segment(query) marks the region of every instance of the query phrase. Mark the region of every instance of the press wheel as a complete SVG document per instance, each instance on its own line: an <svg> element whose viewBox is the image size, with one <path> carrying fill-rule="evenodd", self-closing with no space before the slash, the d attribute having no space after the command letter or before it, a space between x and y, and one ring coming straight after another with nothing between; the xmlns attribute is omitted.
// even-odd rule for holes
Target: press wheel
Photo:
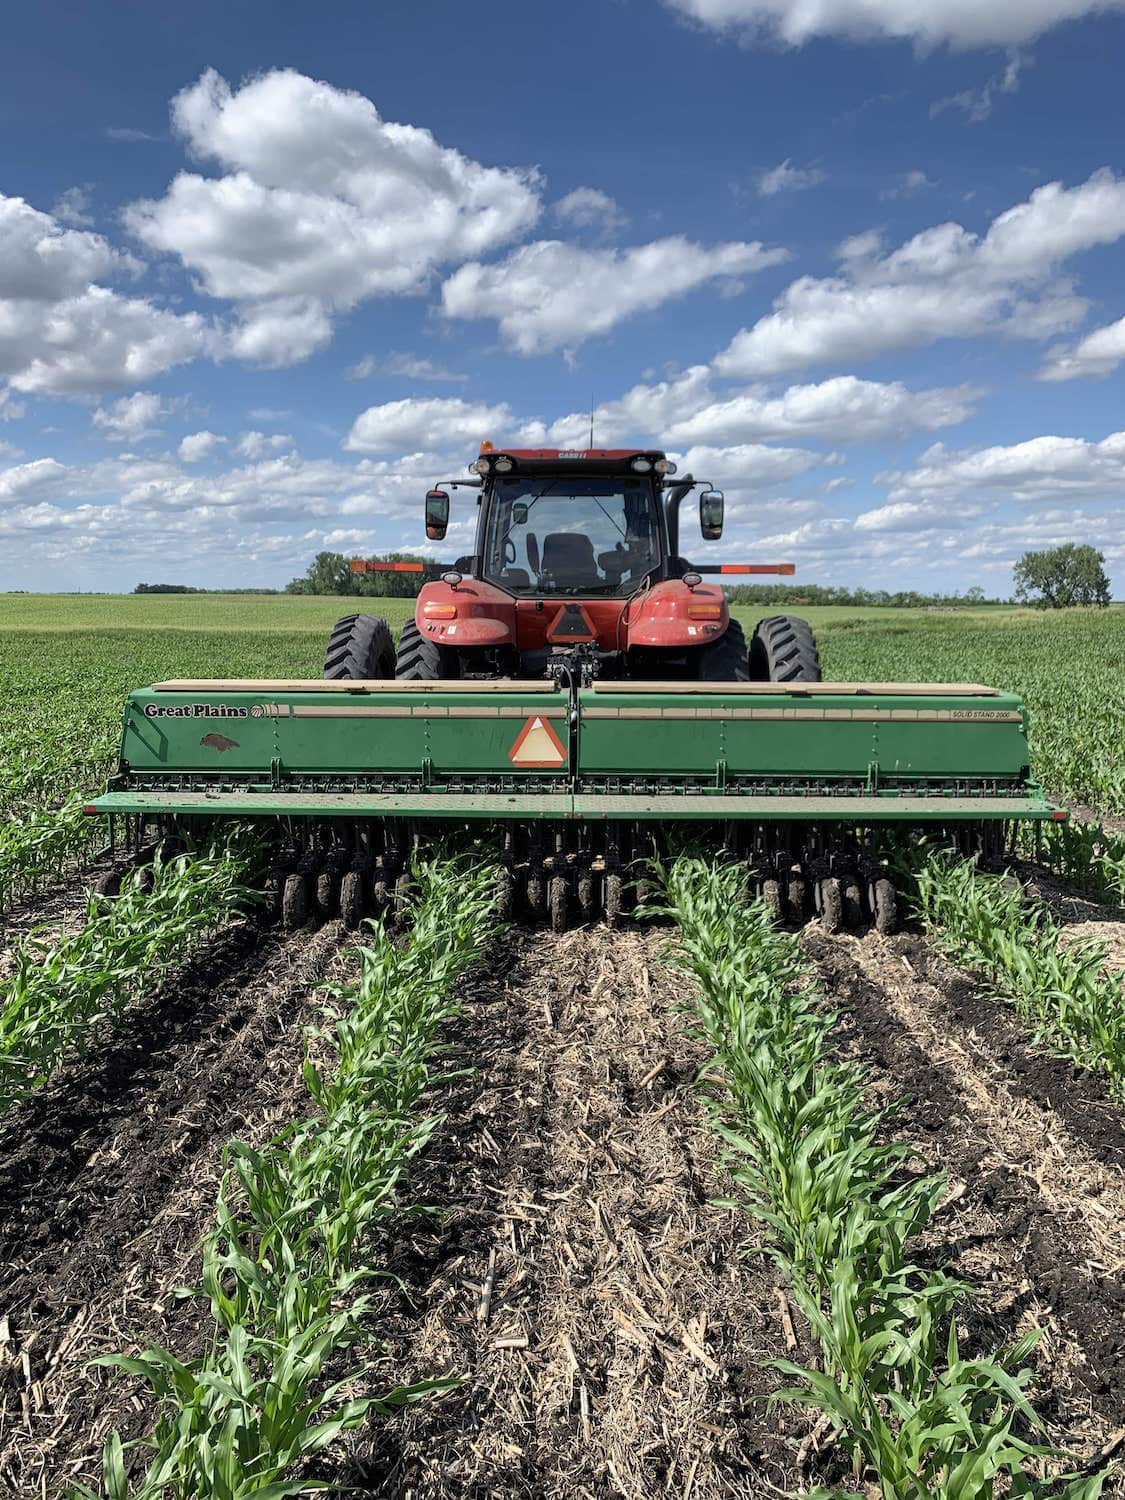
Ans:
<svg viewBox="0 0 1125 1500"><path fill-rule="evenodd" d="M873 902L876 930L881 934L886 935L894 932L897 927L897 895L893 882L888 878L882 877L874 882L873 893Z"/></svg>
<svg viewBox="0 0 1125 1500"><path fill-rule="evenodd" d="M841 930L843 923L843 902L838 881L830 876L817 883L817 899L818 909L822 924L828 933L835 934Z"/></svg>
<svg viewBox="0 0 1125 1500"><path fill-rule="evenodd" d="M358 930L364 920L365 910L363 873L356 870L349 870L342 876L339 899L340 917L346 929L353 931Z"/></svg>
<svg viewBox="0 0 1125 1500"><path fill-rule="evenodd" d="M309 898L310 894L308 877L302 872L293 872L287 876L282 893L282 923L285 928L291 930L303 926L308 919L310 903Z"/></svg>
<svg viewBox="0 0 1125 1500"><path fill-rule="evenodd" d="M623 910L623 877L617 873L610 873L605 876L604 889L604 898L605 920L609 928L615 928L619 926Z"/></svg>

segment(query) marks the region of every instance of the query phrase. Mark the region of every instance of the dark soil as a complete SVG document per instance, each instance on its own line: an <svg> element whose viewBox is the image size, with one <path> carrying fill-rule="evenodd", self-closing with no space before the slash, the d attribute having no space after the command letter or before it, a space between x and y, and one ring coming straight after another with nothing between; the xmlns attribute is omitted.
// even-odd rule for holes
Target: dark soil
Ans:
<svg viewBox="0 0 1125 1500"><path fill-rule="evenodd" d="M896 954L907 958L917 974L940 988L945 1006L945 1016L950 1029L975 1038L1005 1069L1010 1085L1037 1102L1048 1105L1064 1121L1070 1134L1099 1160L1118 1171L1125 1171L1125 1109L1111 1096L1101 1076L1029 1043L1027 1028L1009 1004L989 996L971 976L953 966L920 936L900 933L889 945Z"/></svg>
<svg viewBox="0 0 1125 1500"><path fill-rule="evenodd" d="M441 1099L450 1116L416 1183L417 1196L446 1208L441 1220L421 1221L400 1244L391 1265L408 1292L388 1313L385 1382L453 1373L467 1377L459 1390L412 1408L358 1443L333 1477L387 1500L482 1500L503 1497L759 1496L839 1476L814 1454L800 1474L793 1459L814 1421L791 1408L764 1409L773 1378L761 1362L786 1352L774 1277L764 1261L743 1256L757 1239L752 1221L710 1202L723 1185L693 1080L705 1054L684 1033L681 984L659 960L665 935L595 929L564 935L525 934L514 953L470 992L454 1058L477 1069Z"/></svg>
<svg viewBox="0 0 1125 1500"><path fill-rule="evenodd" d="M154 1341L195 1353L202 1324L199 1304L174 1299L176 1284L197 1279L197 1242L212 1219L222 1147L234 1135L261 1136L295 1109L302 1094L299 1015L343 937L338 926L282 937L240 922L205 948L191 964L134 1008L4 1122L0 1145L0 1482L13 1496L57 1492L77 1472L92 1480L101 1440L112 1425L143 1426L147 1421L105 1376L82 1372L82 1360Z"/></svg>
<svg viewBox="0 0 1125 1500"><path fill-rule="evenodd" d="M907 1099L895 1122L896 1133L917 1144L924 1157L966 1188L961 1199L943 1218L929 1254L981 1289L971 1327L982 1348L1001 1346L1027 1327L1027 1317L1047 1308L1064 1325L1078 1349L1073 1368L1055 1383L1041 1366L1036 1406L1058 1431L1082 1434L1087 1413L1094 1412L1100 1429L1125 1423L1125 1288L1119 1270L1091 1267L1063 1207L1054 1213L1015 1162L996 1161L995 1143L969 1113L948 1069L935 1063L891 1010L886 993L861 972L834 940L810 929L803 942L821 971L831 1001L844 1007L839 1033L842 1047L883 1076L882 1097ZM1095 1143L1116 1150L1116 1137L1099 1123L1090 1132Z"/></svg>

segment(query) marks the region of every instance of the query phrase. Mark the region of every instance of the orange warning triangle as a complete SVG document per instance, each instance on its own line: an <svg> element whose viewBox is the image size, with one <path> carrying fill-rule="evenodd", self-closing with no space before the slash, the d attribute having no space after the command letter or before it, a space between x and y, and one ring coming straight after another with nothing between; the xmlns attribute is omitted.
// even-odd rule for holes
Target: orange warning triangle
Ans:
<svg viewBox="0 0 1125 1500"><path fill-rule="evenodd" d="M546 768L555 769L565 765L568 753L548 721L537 715L527 720L509 752L509 757L513 764L520 768Z"/></svg>

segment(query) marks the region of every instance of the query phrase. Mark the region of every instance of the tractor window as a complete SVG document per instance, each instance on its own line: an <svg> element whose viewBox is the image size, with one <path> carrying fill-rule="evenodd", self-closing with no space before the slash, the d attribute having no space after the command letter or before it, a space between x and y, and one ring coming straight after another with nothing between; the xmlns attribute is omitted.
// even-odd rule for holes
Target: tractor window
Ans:
<svg viewBox="0 0 1125 1500"><path fill-rule="evenodd" d="M649 479L622 477L589 479L565 476L494 480L487 521L484 575L514 594L550 593L592 595L631 594L660 561L657 501Z"/></svg>

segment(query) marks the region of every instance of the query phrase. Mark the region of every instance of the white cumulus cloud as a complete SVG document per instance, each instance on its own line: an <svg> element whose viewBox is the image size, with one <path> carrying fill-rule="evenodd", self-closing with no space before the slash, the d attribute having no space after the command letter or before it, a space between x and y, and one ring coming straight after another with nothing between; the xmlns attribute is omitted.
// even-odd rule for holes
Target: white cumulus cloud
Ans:
<svg viewBox="0 0 1125 1500"><path fill-rule="evenodd" d="M1059 382L1079 378L1104 376L1112 373L1125 358L1125 317L1115 322L1093 331L1072 347L1060 346L1050 350L1045 365L1039 373L1039 378L1046 381Z"/></svg>
<svg viewBox="0 0 1125 1500"><path fill-rule="evenodd" d="M357 417L344 444L348 450L367 453L469 451L474 455L482 439L490 437L500 442L514 430L509 406L468 402L457 398L433 398L429 399L404 399L370 407Z"/></svg>
<svg viewBox="0 0 1125 1500"><path fill-rule="evenodd" d="M922 454L912 469L883 476L890 485L889 502L896 503L929 498L943 506L962 497L988 496L1027 502L1061 502L1071 499L1118 499L1125 491L1125 432L1116 432L1099 441L1045 434L1021 443L953 451L938 443Z"/></svg>
<svg viewBox="0 0 1125 1500"><path fill-rule="evenodd" d="M844 442L888 440L959 423L970 415L980 392L973 387L937 388L912 391L900 382L884 383L861 380L853 376L838 376L817 384L792 386L774 397L753 389L714 401L668 428L670 443L723 442L808 437Z"/></svg>
<svg viewBox="0 0 1125 1500"><path fill-rule="evenodd" d="M628 217L612 197L603 191L592 187L580 186L553 203L553 214L561 221L579 228L598 228L608 235L616 234L628 224Z"/></svg>
<svg viewBox="0 0 1125 1500"><path fill-rule="evenodd" d="M762 172L758 179L758 190L761 196L769 197L785 191L796 191L808 189L818 185L824 181L826 175L820 168L814 167L801 168L792 165L791 159L787 158L775 167Z"/></svg>
<svg viewBox="0 0 1125 1500"><path fill-rule="evenodd" d="M152 392L138 392L122 398L106 407L97 407L92 416L92 425L102 430L110 441L134 443L158 434L160 421L168 413L160 397Z"/></svg>
<svg viewBox="0 0 1125 1500"><path fill-rule="evenodd" d="M74 394L100 391L140 382L209 351L215 345L213 332L199 315L170 313L146 298L129 297L98 283L116 276L135 274L141 268L136 259L113 248L103 237L84 229L63 228L56 219L17 198L0 196L0 375L6 376L12 389L31 393Z"/></svg>
<svg viewBox="0 0 1125 1500"><path fill-rule="evenodd" d="M217 446L227 440L205 429L185 436L178 445L178 456L183 463L199 462L209 457Z"/></svg>
<svg viewBox="0 0 1125 1500"><path fill-rule="evenodd" d="M885 383L862 380L854 376L836 376L816 384L794 385L775 393L760 384L720 394L713 389L708 366L693 366L659 382L638 384L618 399L598 405L594 414L597 441L620 443L648 440L671 445L709 444L724 445L800 438L842 442L890 440L959 423L971 415L981 390L968 386L912 390L900 382ZM540 441L566 443L580 440L588 430L589 416L579 412L560 419L544 430Z"/></svg>
<svg viewBox="0 0 1125 1500"><path fill-rule="evenodd" d="M234 348L244 358L275 365L304 358L327 338L328 314L376 295L421 293L435 267L492 251L529 230L541 212L535 172L485 166L439 144L427 129L383 120L369 98L287 70L274 70L233 88L211 69L172 101L172 127L197 159L218 163L222 176L180 172L162 198L135 202L125 212L126 225L148 248L177 256L211 296L251 305Z"/></svg>
<svg viewBox="0 0 1125 1500"><path fill-rule="evenodd" d="M719 373L732 376L772 375L824 363L866 358L947 338L1002 333L1010 337L1042 339L1071 329L1085 314L1086 304L1058 271L1071 256L1125 237L1125 181L1104 169L1073 190L1055 182L1036 189L1026 201L999 215L982 237L952 222L922 232L887 254L874 233L854 237L842 246L840 274L826 278L800 277L775 300L774 311L738 333L714 363Z"/></svg>
<svg viewBox="0 0 1125 1500"><path fill-rule="evenodd" d="M923 49L947 43L955 47L1012 46L1028 42L1062 22L1102 12L1125 10L1125 0L852 0L850 0L669 0L670 5L695 21L747 44L777 42L798 46L819 37L838 37L861 41L884 39L908 40Z"/></svg>
<svg viewBox="0 0 1125 1500"><path fill-rule="evenodd" d="M712 281L740 277L787 260L786 250L765 248L761 243L728 243L707 247L676 236L626 249L589 249L558 241L539 241L521 247L500 263L465 265L447 279L441 291L446 316L467 319L494 317L506 342L519 353L533 355L556 349L575 349L586 339L606 332L636 312L652 309Z"/></svg>
<svg viewBox="0 0 1125 1500"><path fill-rule="evenodd" d="M234 449L235 455L252 459L257 459L269 454L293 448L294 438L288 434L272 434L268 435L256 430L242 433Z"/></svg>

